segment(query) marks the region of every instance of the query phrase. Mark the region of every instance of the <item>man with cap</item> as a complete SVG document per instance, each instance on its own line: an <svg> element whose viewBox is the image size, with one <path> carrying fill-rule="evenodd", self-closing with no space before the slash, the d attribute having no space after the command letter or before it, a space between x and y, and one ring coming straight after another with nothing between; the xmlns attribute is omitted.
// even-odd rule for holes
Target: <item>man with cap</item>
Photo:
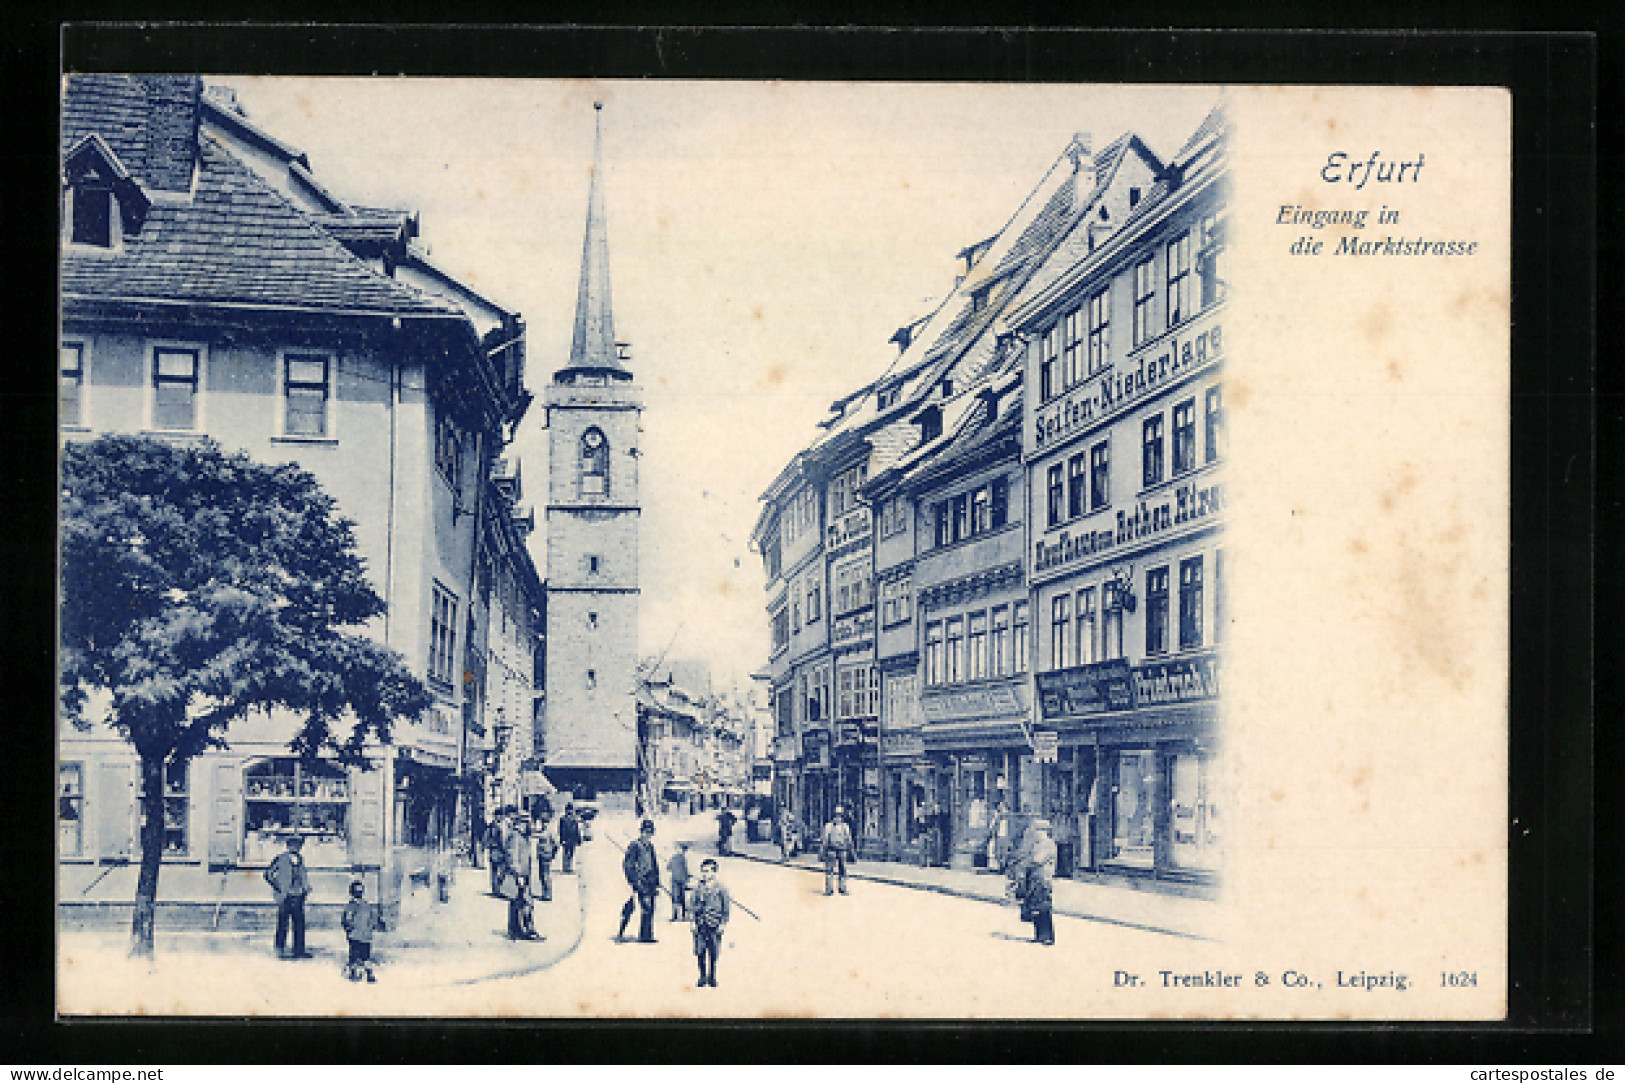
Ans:
<svg viewBox="0 0 1625 1083"><path fill-rule="evenodd" d="M303 837L294 833L287 838L285 851L275 857L263 874L265 881L271 886L277 906L277 923L275 937L276 949L280 957L299 959L312 957L305 947L305 903L309 888L309 879L302 855ZM291 954L286 951L288 929L292 925L293 941Z"/></svg>
<svg viewBox="0 0 1625 1083"><path fill-rule="evenodd" d="M558 832L563 854L562 865L562 872L567 875L573 873L573 862L576 849L582 842L581 822L576 812L573 802L567 802L563 815L560 821Z"/></svg>
<svg viewBox="0 0 1625 1083"><path fill-rule="evenodd" d="M848 894L847 879L847 862L853 858L853 841L851 831L845 819L843 806L836 805L831 819L823 829L820 850L826 874L825 895L833 895L835 881L838 875L840 894Z"/></svg>
<svg viewBox="0 0 1625 1083"><path fill-rule="evenodd" d="M639 838L627 846L623 860L623 872L633 893L624 906L616 941L624 941L626 928L635 905L640 909L639 942L656 943L653 928L655 901L660 885L660 869L652 840L655 833L655 826L652 820L646 818L641 821Z"/></svg>

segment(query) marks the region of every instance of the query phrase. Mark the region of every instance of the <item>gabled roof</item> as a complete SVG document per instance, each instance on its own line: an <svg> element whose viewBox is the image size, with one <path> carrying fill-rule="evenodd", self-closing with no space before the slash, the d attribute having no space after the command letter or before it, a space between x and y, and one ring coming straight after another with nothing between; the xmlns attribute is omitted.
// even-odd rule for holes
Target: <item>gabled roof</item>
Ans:
<svg viewBox="0 0 1625 1083"><path fill-rule="evenodd" d="M183 98L200 93L201 80L194 76L140 76L96 74L77 74L65 77L59 149L64 156L91 133L97 135L130 175L146 186L183 191L186 169L171 169L175 159L191 156L191 132L151 132L155 100L169 95L177 107L175 121L185 123ZM178 164L189 168L189 161Z"/></svg>
<svg viewBox="0 0 1625 1083"><path fill-rule="evenodd" d="M378 273L292 205L278 191L229 154L214 138L204 135L199 144L201 163L191 200L154 203L139 233L125 239L122 251L88 256L65 249L62 261L62 290L65 297L244 304L364 314L462 316L457 307Z"/></svg>

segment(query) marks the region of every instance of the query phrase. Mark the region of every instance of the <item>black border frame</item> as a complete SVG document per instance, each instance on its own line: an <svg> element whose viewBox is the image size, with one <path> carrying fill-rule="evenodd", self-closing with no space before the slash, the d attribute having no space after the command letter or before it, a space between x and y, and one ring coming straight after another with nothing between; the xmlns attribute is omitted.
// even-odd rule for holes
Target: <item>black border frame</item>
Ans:
<svg viewBox="0 0 1625 1083"><path fill-rule="evenodd" d="M53 1022L50 883L49 778L19 779L13 795L26 808L6 844L5 914L29 916L6 929L15 980L7 985L5 1032L18 1063L299 1061L417 1063L711 1060L715 1062L1049 1060L1193 1062L1405 1060L1568 1063L1613 1041L1620 1008L1613 982L1592 989L1594 971L1618 977L1618 950L1594 933L1593 572L1597 385L1595 351L1598 38L1583 33L1265 32L1130 30L567 28L185 24L48 24L18 35L12 53L39 64L12 106L32 124L20 180L30 200L55 181L56 43L65 69L343 74L1027 81L1502 84L1514 90L1513 313L1512 738L1509 1020L1498 1024L879 1023L443 1022ZM23 522L2 544L7 568L50 568L54 533L54 391L25 382L5 400L15 467L5 475ZM17 577L16 611L42 609L41 619L7 621L6 654L28 710L51 702L54 597L49 573ZM54 338L54 280L39 272L57 257L49 220L26 235L20 266L34 326ZM48 725L17 727L29 764L50 763L54 738ZM1608 435L1622 436L1615 400L1603 399ZM1604 796L1617 814L1617 787Z"/></svg>

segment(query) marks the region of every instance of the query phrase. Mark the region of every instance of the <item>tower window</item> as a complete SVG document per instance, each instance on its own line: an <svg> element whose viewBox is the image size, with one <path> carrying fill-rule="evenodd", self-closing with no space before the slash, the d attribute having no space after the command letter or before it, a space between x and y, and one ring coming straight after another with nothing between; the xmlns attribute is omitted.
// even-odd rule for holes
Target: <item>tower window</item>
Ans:
<svg viewBox="0 0 1625 1083"><path fill-rule="evenodd" d="M609 449L603 433L595 427L584 432L580 444L580 494L603 496L608 494L609 470Z"/></svg>
<svg viewBox="0 0 1625 1083"><path fill-rule="evenodd" d="M586 686L588 690L595 690L597 686L597 681L596 670L589 668L586 672Z"/></svg>
<svg viewBox="0 0 1625 1083"><path fill-rule="evenodd" d="M589 555L587 558L588 572L595 575L599 573L601 569L601 558L597 555Z"/></svg>
<svg viewBox="0 0 1625 1083"><path fill-rule="evenodd" d="M586 616L587 628L596 630L598 626L598 612L589 611Z"/></svg>

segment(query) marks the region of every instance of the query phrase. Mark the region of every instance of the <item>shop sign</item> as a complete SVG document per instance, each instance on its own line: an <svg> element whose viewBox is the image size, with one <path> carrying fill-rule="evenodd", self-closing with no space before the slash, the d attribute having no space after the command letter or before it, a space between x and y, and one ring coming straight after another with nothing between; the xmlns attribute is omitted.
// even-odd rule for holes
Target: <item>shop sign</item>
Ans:
<svg viewBox="0 0 1625 1083"><path fill-rule="evenodd" d="M1042 715L1046 719L1085 715L1108 711L1130 710L1134 707L1134 688L1127 660L1118 659L1035 674Z"/></svg>
<svg viewBox="0 0 1625 1083"><path fill-rule="evenodd" d="M1025 710L1016 689L1010 685L993 685L983 688L975 688L928 694L921 702L926 721L931 722L1021 714Z"/></svg>
<svg viewBox="0 0 1625 1083"><path fill-rule="evenodd" d="M1134 698L1138 706L1171 705L1219 698L1220 690L1219 656L1215 653L1136 667L1133 676Z"/></svg>
<svg viewBox="0 0 1625 1083"><path fill-rule="evenodd" d="M882 735L881 743L882 753L888 757L911 758L923 756L925 752L924 737L917 732L888 732Z"/></svg>
<svg viewBox="0 0 1625 1083"><path fill-rule="evenodd" d="M1051 730L1035 730L1032 734L1032 743L1035 761L1039 763L1058 763L1059 732Z"/></svg>
<svg viewBox="0 0 1625 1083"><path fill-rule="evenodd" d="M833 550L868 536L871 524L871 513L868 507L858 507L828 525L826 546Z"/></svg>
<svg viewBox="0 0 1625 1083"><path fill-rule="evenodd" d="M1222 328L1217 322L1198 330L1172 333L1167 339L1146 349L1135 362L1125 362L1120 368L1115 366L1034 414L1034 450L1041 451L1117 414L1172 381L1223 356Z"/></svg>
<svg viewBox="0 0 1625 1083"><path fill-rule="evenodd" d="M831 632L833 645L843 645L849 642L873 638L875 630L875 615L872 608L838 618L834 621Z"/></svg>
<svg viewBox="0 0 1625 1083"><path fill-rule="evenodd" d="M1139 500L1104 521L1104 529L1086 528L1075 534L1070 529L1060 531L1054 538L1041 538L1035 543L1034 574L1058 568L1133 542L1155 537L1175 528L1198 522L1224 510L1227 502L1224 482L1188 482L1175 487L1163 500Z"/></svg>

